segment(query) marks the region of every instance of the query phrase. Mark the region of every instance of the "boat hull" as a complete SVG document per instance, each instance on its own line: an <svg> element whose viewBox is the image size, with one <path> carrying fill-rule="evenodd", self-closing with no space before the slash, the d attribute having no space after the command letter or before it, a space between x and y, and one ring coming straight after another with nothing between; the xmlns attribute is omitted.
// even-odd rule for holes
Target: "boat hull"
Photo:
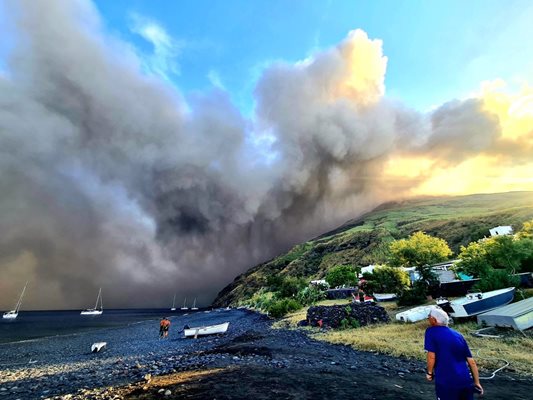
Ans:
<svg viewBox="0 0 533 400"><path fill-rule="evenodd" d="M3 314L3 318L6 319L16 319L18 317L18 313L11 311L12 312L7 312Z"/></svg>
<svg viewBox="0 0 533 400"><path fill-rule="evenodd" d="M410 309L400 313L396 314L396 320L403 322L412 322L410 323L421 321L427 318L431 310L437 308L441 308L433 305L427 306L421 306Z"/></svg>
<svg viewBox="0 0 533 400"><path fill-rule="evenodd" d="M86 315L93 316L100 315L104 312L103 311L97 310L87 310L85 311L81 311L80 315Z"/></svg>
<svg viewBox="0 0 533 400"><path fill-rule="evenodd" d="M185 337L192 337L209 335L216 334L221 334L226 332L229 326L229 322L224 322L226 323L215 325L210 326L196 327L188 328L184 329L184 333Z"/></svg>
<svg viewBox="0 0 533 400"><path fill-rule="evenodd" d="M470 299L463 298L465 299L454 300L449 303L449 307L454 311L449 314L455 318L464 318L473 316L493 310L511 303L514 297L515 288L513 287L484 293L477 299L475 295Z"/></svg>
<svg viewBox="0 0 533 400"><path fill-rule="evenodd" d="M397 295L393 293L374 293L373 295L377 302L378 301L379 302L384 301L391 301L396 299L397 297Z"/></svg>

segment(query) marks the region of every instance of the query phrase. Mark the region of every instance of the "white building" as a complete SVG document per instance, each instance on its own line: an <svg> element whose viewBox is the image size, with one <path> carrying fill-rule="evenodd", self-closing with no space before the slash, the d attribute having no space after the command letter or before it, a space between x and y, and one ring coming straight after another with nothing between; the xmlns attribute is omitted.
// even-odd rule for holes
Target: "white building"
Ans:
<svg viewBox="0 0 533 400"><path fill-rule="evenodd" d="M492 237L506 235L511 235L513 234L513 230L511 226L499 226L489 230Z"/></svg>

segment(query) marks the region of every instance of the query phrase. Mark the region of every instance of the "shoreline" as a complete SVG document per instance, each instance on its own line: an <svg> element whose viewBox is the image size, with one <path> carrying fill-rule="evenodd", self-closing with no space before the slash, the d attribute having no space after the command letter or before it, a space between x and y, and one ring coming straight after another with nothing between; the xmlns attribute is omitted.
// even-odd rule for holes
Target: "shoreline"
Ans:
<svg viewBox="0 0 533 400"><path fill-rule="evenodd" d="M41 339L43 343L12 343L8 357L15 362L23 355L31 358L39 357L39 363L5 368L0 365L0 399L108 399L188 398L193 399L213 398L216 392L216 399L300 399L339 396L350 399L434 399L433 385L426 382L423 374L425 364L418 360L359 351L345 345L331 344L315 340L301 330L273 329L271 321L261 314L246 310L191 314L173 317L169 339L158 339L158 322L144 321L125 327L114 327L74 336ZM530 377L520 376L504 370L486 384L487 393L484 399L528 399L530 392ZM225 335L185 339L179 330L186 324L193 326L219 323L228 320L231 326ZM109 343L107 349L97 354L89 353L89 346L100 339Z"/></svg>

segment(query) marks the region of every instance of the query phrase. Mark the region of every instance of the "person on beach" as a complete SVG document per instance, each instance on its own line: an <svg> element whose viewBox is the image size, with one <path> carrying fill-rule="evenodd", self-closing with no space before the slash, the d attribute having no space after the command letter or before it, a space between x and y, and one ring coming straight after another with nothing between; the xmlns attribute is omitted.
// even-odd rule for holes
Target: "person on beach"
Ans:
<svg viewBox="0 0 533 400"><path fill-rule="evenodd" d="M427 352L427 363L426 380L435 382L437 400L473 400L474 392L483 395L483 389L480 383L477 365L463 336L458 332L448 327L449 318L444 310L436 308L429 313L428 318L430 326L426 329L424 347Z"/></svg>
<svg viewBox="0 0 533 400"><path fill-rule="evenodd" d="M165 338L168 336L168 333L170 325L170 321L167 317L163 317L160 322L160 337Z"/></svg>

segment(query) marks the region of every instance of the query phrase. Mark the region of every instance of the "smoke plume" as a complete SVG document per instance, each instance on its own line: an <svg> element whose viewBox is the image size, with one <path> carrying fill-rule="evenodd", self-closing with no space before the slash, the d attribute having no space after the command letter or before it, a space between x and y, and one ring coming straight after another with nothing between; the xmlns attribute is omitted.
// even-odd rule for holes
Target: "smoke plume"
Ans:
<svg viewBox="0 0 533 400"><path fill-rule="evenodd" d="M107 35L92 4L82 1L9 2L15 21L12 34L16 41L5 75L0 75L0 192L0 308L10 308L24 282L29 279L28 308L78 308L90 306L100 286L109 307L168 306L175 291L180 299L197 297L200 304L206 306L223 286L248 268L383 201L406 194L426 176L390 183L384 170L390 158L428 156L438 167L452 167L481 152L502 157L517 142L503 138L498 115L486 111L482 98L450 101L427 114L419 113L385 97L385 74L388 60L382 53L382 41L369 39L363 30L352 31L342 43L295 64L274 63L264 70L255 87L256 110L252 118L244 117L221 88L185 99L173 86L142 72L141 63L128 45Z"/></svg>

